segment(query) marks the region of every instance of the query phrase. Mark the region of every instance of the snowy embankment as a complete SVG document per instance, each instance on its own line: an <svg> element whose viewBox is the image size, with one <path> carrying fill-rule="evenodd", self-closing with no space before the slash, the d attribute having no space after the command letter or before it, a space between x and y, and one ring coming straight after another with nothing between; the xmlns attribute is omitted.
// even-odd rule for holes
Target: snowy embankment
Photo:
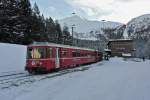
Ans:
<svg viewBox="0 0 150 100"><path fill-rule="evenodd" d="M26 56L26 46L11 44L0 43L0 73L9 72L15 71L16 72L20 71L24 71Z"/></svg>
<svg viewBox="0 0 150 100"><path fill-rule="evenodd" d="M106 62L106 61L101 62L91 65L85 66L87 67L91 67L87 70L82 71L66 74L64 75L46 79L32 83L19 86L13 87L6 89L0 89L0 97L4 100L150 100L150 94L149 96L150 90L150 69L149 64L150 66L150 61L141 62L125 61L121 58L113 58L109 60L111 61Z"/></svg>

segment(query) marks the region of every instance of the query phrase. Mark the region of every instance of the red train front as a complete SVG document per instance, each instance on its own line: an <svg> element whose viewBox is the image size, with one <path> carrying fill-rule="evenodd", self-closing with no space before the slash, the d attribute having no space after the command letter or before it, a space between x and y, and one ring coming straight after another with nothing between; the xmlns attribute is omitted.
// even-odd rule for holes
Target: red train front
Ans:
<svg viewBox="0 0 150 100"><path fill-rule="evenodd" d="M27 48L27 55L26 68L25 68L29 73L33 73L48 72L59 69L61 69L78 66L81 65L96 62L102 60L102 53L91 49L88 49L75 47L63 45L54 44L46 43L34 43L36 44L29 45Z"/></svg>

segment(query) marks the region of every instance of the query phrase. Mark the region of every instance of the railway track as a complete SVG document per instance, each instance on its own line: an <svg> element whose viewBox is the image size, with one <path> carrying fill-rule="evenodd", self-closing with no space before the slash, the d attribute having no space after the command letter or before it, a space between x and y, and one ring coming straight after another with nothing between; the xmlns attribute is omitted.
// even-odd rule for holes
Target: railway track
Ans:
<svg viewBox="0 0 150 100"><path fill-rule="evenodd" d="M22 72L18 73L11 73L7 72L7 74L0 75L0 78L9 77L10 76L14 76L24 74L26 74Z"/></svg>
<svg viewBox="0 0 150 100"><path fill-rule="evenodd" d="M0 78L0 82L3 81L7 80L14 79L22 77L25 77L29 74L27 73L16 73L14 74L1 75Z"/></svg>
<svg viewBox="0 0 150 100"><path fill-rule="evenodd" d="M52 78L64 75L66 74L75 72L88 70L90 67L84 66L81 67L68 69L66 69L61 71L48 74L42 75L30 75L26 73L18 73L9 75L8 73L8 75L4 75L0 76L0 89L8 89L14 87L18 87L22 85L29 84L31 84L35 82L41 81L43 80Z"/></svg>

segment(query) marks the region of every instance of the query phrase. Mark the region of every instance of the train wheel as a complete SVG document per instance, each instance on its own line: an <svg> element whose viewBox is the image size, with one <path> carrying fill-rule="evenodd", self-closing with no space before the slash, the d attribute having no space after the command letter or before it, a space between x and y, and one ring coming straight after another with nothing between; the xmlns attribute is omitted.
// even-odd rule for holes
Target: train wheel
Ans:
<svg viewBox="0 0 150 100"><path fill-rule="evenodd" d="M79 67L81 65L77 64L76 67Z"/></svg>
<svg viewBox="0 0 150 100"><path fill-rule="evenodd" d="M36 74L36 72L32 70L28 70L29 74L34 74L32 75Z"/></svg>

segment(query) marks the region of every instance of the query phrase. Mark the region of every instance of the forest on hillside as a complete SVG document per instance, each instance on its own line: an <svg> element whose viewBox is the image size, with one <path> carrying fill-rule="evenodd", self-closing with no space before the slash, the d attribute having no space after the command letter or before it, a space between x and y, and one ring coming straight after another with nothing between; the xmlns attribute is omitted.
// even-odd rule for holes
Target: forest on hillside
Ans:
<svg viewBox="0 0 150 100"><path fill-rule="evenodd" d="M70 35L69 30L67 26L64 26L61 30L61 27L58 21L57 20L53 20L51 17L47 18L46 19L42 13L41 13L37 4L35 3L32 8L30 1L31 0L1 0L0 3L0 42L10 43L21 44L26 45L31 43L35 41L44 41L62 44L66 44L71 45L72 38Z"/></svg>

